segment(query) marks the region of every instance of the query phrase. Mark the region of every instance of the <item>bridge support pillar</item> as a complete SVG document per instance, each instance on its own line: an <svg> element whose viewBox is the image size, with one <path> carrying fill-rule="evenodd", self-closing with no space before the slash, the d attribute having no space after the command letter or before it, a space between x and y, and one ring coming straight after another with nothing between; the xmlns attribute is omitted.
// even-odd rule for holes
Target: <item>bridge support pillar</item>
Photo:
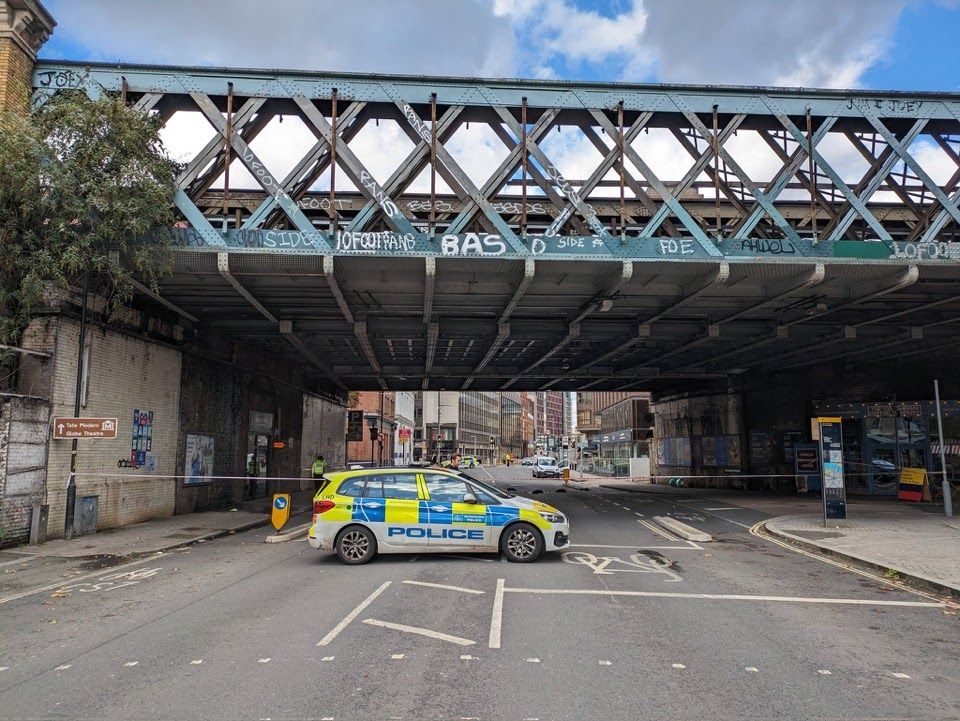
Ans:
<svg viewBox="0 0 960 721"><path fill-rule="evenodd" d="M37 52L49 37L57 23L38 0L0 0L0 112L11 111L26 113L29 109L33 70Z"/></svg>

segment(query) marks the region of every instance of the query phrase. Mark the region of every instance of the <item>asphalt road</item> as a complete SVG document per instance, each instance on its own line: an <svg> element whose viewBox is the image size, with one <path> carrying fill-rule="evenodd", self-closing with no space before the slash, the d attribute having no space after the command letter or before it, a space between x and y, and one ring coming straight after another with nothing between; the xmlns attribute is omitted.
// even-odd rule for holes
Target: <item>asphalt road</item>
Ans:
<svg viewBox="0 0 960 721"><path fill-rule="evenodd" d="M750 534L763 514L704 496L679 503L668 495L598 489L557 492L557 481L532 482L528 469L477 471L550 503L571 516L573 546L568 553L547 555L534 564L509 564L494 556L389 556L362 567L346 567L299 541L265 545L263 529L88 573L96 575L0 603L0 719L586 719L955 719L960 717L960 615L936 597L916 594ZM712 543L695 544L672 537L649 520L656 515L671 515L715 536Z"/></svg>

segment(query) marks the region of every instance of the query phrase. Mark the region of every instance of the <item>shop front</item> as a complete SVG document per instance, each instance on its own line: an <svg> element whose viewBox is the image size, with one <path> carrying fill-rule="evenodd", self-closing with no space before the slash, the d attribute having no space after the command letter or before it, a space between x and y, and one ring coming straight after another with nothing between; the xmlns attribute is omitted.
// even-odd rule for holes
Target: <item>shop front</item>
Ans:
<svg viewBox="0 0 960 721"><path fill-rule="evenodd" d="M935 404L931 401L897 401L884 403L816 403L814 409L817 416L838 416L842 418L844 466L848 492L875 495L896 495L901 468L923 468L932 476L941 472L940 457L940 440L938 436ZM960 401L943 401L941 405L948 477L955 480L960 459Z"/></svg>

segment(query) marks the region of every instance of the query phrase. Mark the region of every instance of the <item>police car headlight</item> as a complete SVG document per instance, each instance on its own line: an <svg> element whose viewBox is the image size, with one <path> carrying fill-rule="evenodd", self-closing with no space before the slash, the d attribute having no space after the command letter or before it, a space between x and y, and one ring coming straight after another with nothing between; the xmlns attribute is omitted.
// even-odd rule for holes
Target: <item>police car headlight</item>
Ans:
<svg viewBox="0 0 960 721"><path fill-rule="evenodd" d="M553 524L560 524L565 523L566 519L563 515L553 513L545 512L540 512L540 516L546 521Z"/></svg>

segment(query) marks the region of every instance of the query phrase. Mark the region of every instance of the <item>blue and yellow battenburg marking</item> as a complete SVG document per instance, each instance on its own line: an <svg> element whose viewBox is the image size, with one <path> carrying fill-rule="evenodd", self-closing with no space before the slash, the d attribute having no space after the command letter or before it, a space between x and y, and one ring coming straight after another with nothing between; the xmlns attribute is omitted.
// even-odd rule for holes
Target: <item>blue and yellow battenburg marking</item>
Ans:
<svg viewBox="0 0 960 721"><path fill-rule="evenodd" d="M477 513L477 507L473 504L456 503L420 500L372 499L353 499L352 520L379 523L393 523L447 525L458 524L492 526L502 526L521 516L521 509L507 506L487 506L484 513Z"/></svg>

